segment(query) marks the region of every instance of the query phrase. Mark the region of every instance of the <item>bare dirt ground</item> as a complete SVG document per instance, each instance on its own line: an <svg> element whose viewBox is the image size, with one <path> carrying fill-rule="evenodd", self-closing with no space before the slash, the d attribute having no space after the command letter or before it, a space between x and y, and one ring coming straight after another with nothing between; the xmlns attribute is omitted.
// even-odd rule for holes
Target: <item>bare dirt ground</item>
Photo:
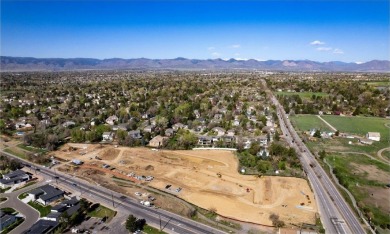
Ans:
<svg viewBox="0 0 390 234"><path fill-rule="evenodd" d="M376 166L372 165L364 165L355 163L351 163L351 167L352 165L354 169L354 173L361 174L363 174L367 179L380 182L386 184L390 181L389 180L388 172L378 169Z"/></svg>
<svg viewBox="0 0 390 234"><path fill-rule="evenodd" d="M104 145L68 144L53 152L56 156L68 160L79 159L85 162L83 166L78 169L81 176L88 178L97 177L104 183L114 174L118 177L128 178L128 174L133 172L137 175L154 176L154 180L148 185L158 189L167 191L189 202L206 209L215 209L218 214L222 216L242 221L265 225L273 225L269 218L270 214L277 213L286 224L315 223L315 215L317 211L316 202L307 182L303 179L286 177L259 177L242 175L237 172L238 160L231 151L170 151L164 150L157 151L146 148L133 148L121 147L115 148L112 146ZM115 170L102 169L102 163L111 165ZM169 190L165 189L168 184L172 186ZM179 192L175 192L178 187L183 189ZM103 160L96 160L94 156L97 156ZM90 176L92 172L95 176Z"/></svg>

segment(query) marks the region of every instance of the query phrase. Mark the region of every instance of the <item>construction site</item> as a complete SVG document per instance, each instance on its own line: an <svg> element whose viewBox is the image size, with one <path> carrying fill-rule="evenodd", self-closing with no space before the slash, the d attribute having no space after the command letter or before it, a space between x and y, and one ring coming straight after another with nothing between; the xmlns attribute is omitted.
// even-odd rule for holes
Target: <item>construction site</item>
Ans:
<svg viewBox="0 0 390 234"><path fill-rule="evenodd" d="M126 194L133 195L139 191L141 187L125 186L127 181L149 188L153 188L178 197L201 208L214 211L222 217L250 223L272 226L270 215L275 213L288 226L306 224L315 224L317 208L313 193L305 179L289 177L243 175L238 172L239 162L234 152L222 150L193 150L181 151L159 150L147 148L138 148L118 147L111 145L89 144L68 144L63 146L52 154L63 162L56 169L84 178L100 185L104 185ZM155 204L164 209L178 211L186 216L187 208L183 205L175 204L175 200L168 197L157 196ZM112 180L120 181L120 186Z"/></svg>

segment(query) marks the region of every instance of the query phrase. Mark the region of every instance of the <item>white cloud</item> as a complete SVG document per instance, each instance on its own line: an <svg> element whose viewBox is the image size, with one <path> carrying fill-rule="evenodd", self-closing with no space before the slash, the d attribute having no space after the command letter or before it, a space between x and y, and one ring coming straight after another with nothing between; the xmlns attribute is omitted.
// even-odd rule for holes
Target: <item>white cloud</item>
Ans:
<svg viewBox="0 0 390 234"><path fill-rule="evenodd" d="M214 57L219 57L221 54L217 52L214 52L210 54Z"/></svg>
<svg viewBox="0 0 390 234"><path fill-rule="evenodd" d="M241 47L241 45L239 44L234 44L230 46L232 47L230 48L232 48L236 49Z"/></svg>
<svg viewBox="0 0 390 234"><path fill-rule="evenodd" d="M345 52L340 49L337 48L333 50L333 53L336 54L345 54L343 53Z"/></svg>
<svg viewBox="0 0 390 234"><path fill-rule="evenodd" d="M236 60L240 60L247 61L249 59L245 58L233 58Z"/></svg>
<svg viewBox="0 0 390 234"><path fill-rule="evenodd" d="M318 40L314 40L316 41L313 41L309 44L312 45L323 45L326 43Z"/></svg>
<svg viewBox="0 0 390 234"><path fill-rule="evenodd" d="M211 51L217 49L214 47L208 47L207 49Z"/></svg>
<svg viewBox="0 0 390 234"><path fill-rule="evenodd" d="M329 51L333 49L330 47L318 47L317 50L320 51Z"/></svg>
<svg viewBox="0 0 390 234"><path fill-rule="evenodd" d="M361 62L359 61L354 63L359 64L361 64L365 62Z"/></svg>

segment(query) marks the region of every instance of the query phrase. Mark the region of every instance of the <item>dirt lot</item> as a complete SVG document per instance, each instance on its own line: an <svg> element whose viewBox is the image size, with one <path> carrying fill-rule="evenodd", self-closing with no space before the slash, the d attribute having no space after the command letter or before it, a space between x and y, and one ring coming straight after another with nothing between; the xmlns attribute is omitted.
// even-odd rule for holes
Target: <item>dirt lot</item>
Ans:
<svg viewBox="0 0 390 234"><path fill-rule="evenodd" d="M93 173L104 179L107 175L92 171L90 167L95 166L100 172L102 163L111 165L115 170L104 169L106 174L117 174L124 178L130 173L147 176L154 176L154 181L148 182L150 186L172 193L196 205L206 209L214 209L222 216L243 221L266 225L272 225L269 217L271 213L277 213L286 224L293 223L297 224L302 222L314 224L317 209L313 194L305 180L296 178L276 177L266 177L258 178L254 176L245 176L237 173L238 161L232 152L226 151L156 151L146 148L132 148L82 144L67 144L53 154L57 156L69 160L77 158L85 162L87 172L82 172L84 176ZM96 155L103 160L93 159ZM169 190L165 189L166 185L171 185ZM175 191L178 187L183 189L179 192ZM70 147L74 149L69 151Z"/></svg>

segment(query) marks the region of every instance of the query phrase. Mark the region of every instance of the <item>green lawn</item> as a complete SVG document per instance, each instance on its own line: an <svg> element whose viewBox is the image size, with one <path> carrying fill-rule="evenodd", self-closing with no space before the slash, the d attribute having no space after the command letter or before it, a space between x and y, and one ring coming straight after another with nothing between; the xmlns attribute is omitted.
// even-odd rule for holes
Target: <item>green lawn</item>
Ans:
<svg viewBox="0 0 390 234"><path fill-rule="evenodd" d="M8 190L12 188L11 187L7 187L7 188L2 189L4 188L0 188L0 193L3 193Z"/></svg>
<svg viewBox="0 0 390 234"><path fill-rule="evenodd" d="M159 229L153 227L148 225L145 225L142 231L145 233L150 234L165 234L167 233L163 231L159 231Z"/></svg>
<svg viewBox="0 0 390 234"><path fill-rule="evenodd" d="M287 92L281 91L283 92L276 92L276 95L283 95L287 96L298 95L302 98L304 99L308 99L312 98L313 95L320 96L322 97L329 96L329 94L321 92Z"/></svg>
<svg viewBox="0 0 390 234"><path fill-rule="evenodd" d="M314 115L294 115L296 116L291 116L289 117L293 125L299 129L297 130L303 131L307 131L314 128L323 130L328 131L332 131L323 121L316 116Z"/></svg>
<svg viewBox="0 0 390 234"><path fill-rule="evenodd" d="M88 213L88 216L92 217L103 218L107 216L108 218L106 222L108 222L116 215L116 211L114 211L104 206L100 205L96 208L96 209Z"/></svg>
<svg viewBox="0 0 390 234"><path fill-rule="evenodd" d="M27 193L23 193L21 194L17 197L21 200L27 197L29 195Z"/></svg>
<svg viewBox="0 0 390 234"><path fill-rule="evenodd" d="M20 152L18 152L9 148L3 150L6 152L12 154L23 159L27 159L26 155L24 153Z"/></svg>
<svg viewBox="0 0 390 234"><path fill-rule="evenodd" d="M11 214L15 212L16 212L16 210L12 208L8 207L4 207L6 208L1 208L1 212L2 211L6 213Z"/></svg>
<svg viewBox="0 0 390 234"><path fill-rule="evenodd" d="M39 211L40 215L40 217L44 217L48 215L51 211L51 207L50 205L46 206L42 206L40 203L36 202L34 202L31 201L27 203L34 208Z"/></svg>
<svg viewBox="0 0 390 234"><path fill-rule="evenodd" d="M375 82L364 82L371 86L380 87L388 87L390 86L390 82L388 81L379 81Z"/></svg>
<svg viewBox="0 0 390 234"><path fill-rule="evenodd" d="M26 150L33 153L45 153L48 151L38 148L37 148L30 146L25 145L22 143L23 144L19 144L16 146L22 149Z"/></svg>
<svg viewBox="0 0 390 234"><path fill-rule="evenodd" d="M390 120L388 119L372 117L357 117L359 116L352 117L336 116L330 115L326 115L321 117L326 120L330 124L341 132L345 132L353 134L365 135L369 132L380 132L381 136L381 141L388 142L390 133L390 129L384 125L386 124L390 124Z"/></svg>
<svg viewBox="0 0 390 234"><path fill-rule="evenodd" d="M351 192L364 212L372 216L373 220L376 225L385 225L390 224L390 219L387 213L387 208L377 205L382 203L389 202L384 200L380 197L377 198L370 196L370 190L383 190L387 191L384 187L388 183L383 181L383 175L387 174L390 178L390 165L376 161L362 155L355 155L351 154L345 155L335 153L327 155L326 159L335 169L335 174L338 178L341 184ZM377 177L377 173L382 173L382 178ZM375 173L370 171L375 170Z"/></svg>

